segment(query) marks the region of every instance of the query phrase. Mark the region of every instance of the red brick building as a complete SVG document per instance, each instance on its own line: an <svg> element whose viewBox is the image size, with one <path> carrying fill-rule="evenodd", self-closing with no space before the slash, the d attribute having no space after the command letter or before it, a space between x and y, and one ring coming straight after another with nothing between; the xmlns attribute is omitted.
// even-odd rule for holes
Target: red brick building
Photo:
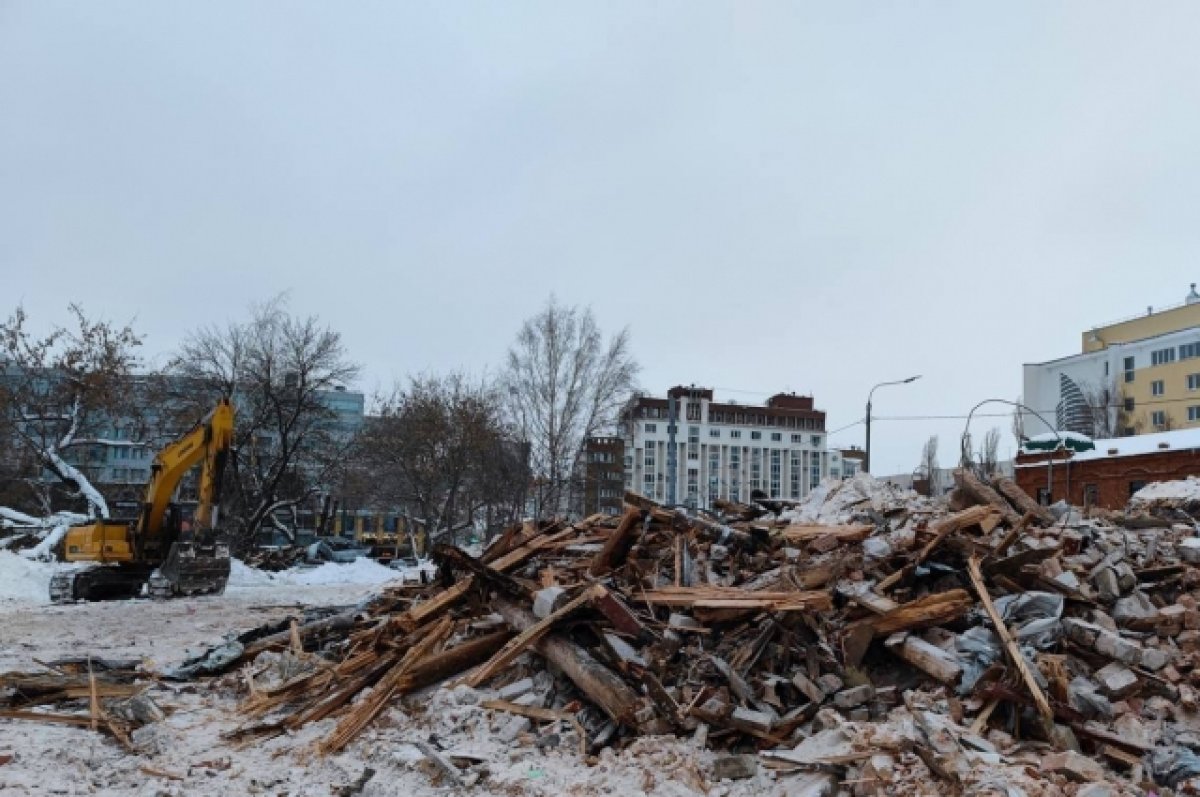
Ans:
<svg viewBox="0 0 1200 797"><path fill-rule="evenodd" d="M1124 508L1132 494L1150 482L1177 480L1200 474L1200 428L1094 441L1096 449L1080 452L1059 450L1055 452L1019 453L1015 462L1016 482L1029 494L1045 504L1063 500L1078 506L1090 505L1111 509Z"/></svg>
<svg viewBox="0 0 1200 797"><path fill-rule="evenodd" d="M622 437L590 437L585 441L582 467L582 506L576 511L584 517L597 513L616 515L622 512L625 483L625 445Z"/></svg>

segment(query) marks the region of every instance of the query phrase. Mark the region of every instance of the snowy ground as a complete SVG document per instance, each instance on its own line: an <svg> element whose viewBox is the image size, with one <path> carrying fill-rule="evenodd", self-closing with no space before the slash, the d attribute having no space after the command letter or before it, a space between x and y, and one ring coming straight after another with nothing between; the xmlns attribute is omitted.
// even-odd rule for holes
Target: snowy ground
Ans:
<svg viewBox="0 0 1200 797"><path fill-rule="evenodd" d="M464 688L421 694L391 709L341 754L323 757L311 753L312 744L329 733L336 720L312 724L297 734L238 747L220 737L243 721L236 709L241 696L237 676L206 682L151 685L149 694L170 713L167 719L139 730L135 738L143 751L128 754L115 741L88 730L34 722L0 720L0 763L0 795L201 795L258 794L293 797L337 795L370 768L375 772L360 793L365 797L445 794L462 790L435 785L421 755L406 740L428 740L433 733L451 750L479 757L486 773L471 790L475 794L603 795L782 794L784 782L763 771L749 780L713 784L711 777L713 755L673 739L645 738L621 753L606 752L586 763L566 741L540 751L529 736L505 744L496 732L512 719L475 706L486 695ZM51 606L37 588L50 571L46 566L22 567L1 553L0 576L0 670L41 671L36 660L91 654L99 657L144 659L154 668L175 663L231 632L297 613L302 606L351 606L370 594L384 574L363 565L362 572L334 565L267 578L260 572L236 568L225 595L161 602L145 600Z"/></svg>

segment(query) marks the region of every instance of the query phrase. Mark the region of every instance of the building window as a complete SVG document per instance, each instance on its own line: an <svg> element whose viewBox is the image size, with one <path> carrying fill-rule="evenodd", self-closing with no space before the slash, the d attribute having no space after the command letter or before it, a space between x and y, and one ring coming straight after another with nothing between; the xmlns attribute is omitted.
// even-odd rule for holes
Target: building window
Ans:
<svg viewBox="0 0 1200 797"><path fill-rule="evenodd" d="M1098 503L1098 495L1099 497L1098 485L1094 484L1085 484L1084 491L1084 502L1085 506L1096 506Z"/></svg>
<svg viewBox="0 0 1200 797"><path fill-rule="evenodd" d="M646 423L644 426L646 433L656 433L656 424L652 423Z"/></svg>
<svg viewBox="0 0 1200 797"><path fill-rule="evenodd" d="M1135 407L1135 400L1131 397L1126 397L1124 400L1124 410L1127 412L1132 412Z"/></svg>
<svg viewBox="0 0 1200 797"><path fill-rule="evenodd" d="M655 458L655 450L652 448L645 449L644 464L647 469L651 469L655 467L656 463Z"/></svg>
<svg viewBox="0 0 1200 797"><path fill-rule="evenodd" d="M820 435L815 435L811 436L811 445L815 447L820 447L822 439Z"/></svg>
<svg viewBox="0 0 1200 797"><path fill-rule="evenodd" d="M710 428L709 433L710 438L720 438L721 434L720 429L714 428Z"/></svg>
<svg viewBox="0 0 1200 797"><path fill-rule="evenodd" d="M1153 411L1151 414L1152 425L1156 427L1162 427L1166 425L1166 413L1163 411ZM1191 416L1191 408L1189 408L1189 419Z"/></svg>
<svg viewBox="0 0 1200 797"><path fill-rule="evenodd" d="M698 495L698 485L699 471L695 468L689 468L687 471L687 492L689 499L695 499Z"/></svg>
<svg viewBox="0 0 1200 797"><path fill-rule="evenodd" d="M688 459L698 459L699 455L699 450L700 430L698 426L689 426L688 432L687 455Z"/></svg>
<svg viewBox="0 0 1200 797"><path fill-rule="evenodd" d="M1187 389L1190 391L1194 391L1200 389L1200 374L1190 374L1187 378Z"/></svg>
<svg viewBox="0 0 1200 797"><path fill-rule="evenodd" d="M777 432L771 434L771 440L775 442L780 442L782 439L782 434Z"/></svg>
<svg viewBox="0 0 1200 797"><path fill-rule="evenodd" d="M1106 377L1109 376L1109 371L1110 365L1107 359L1104 363L1104 374Z"/></svg>
<svg viewBox="0 0 1200 797"><path fill-rule="evenodd" d="M754 440L761 440L761 432L757 431L752 431L750 437Z"/></svg>
<svg viewBox="0 0 1200 797"><path fill-rule="evenodd" d="M1180 360L1200 357L1200 342L1193 342L1195 343L1186 344L1179 346L1179 358Z"/></svg>
<svg viewBox="0 0 1200 797"><path fill-rule="evenodd" d="M1132 355L1124 358L1124 382L1129 383L1134 381L1135 365L1135 359Z"/></svg>
<svg viewBox="0 0 1200 797"><path fill-rule="evenodd" d="M1188 407L1188 421L1192 422L1200 420L1200 406L1193 405Z"/></svg>
<svg viewBox="0 0 1200 797"><path fill-rule="evenodd" d="M1151 391L1153 396L1162 396L1164 393L1164 380L1155 380L1151 382Z"/></svg>
<svg viewBox="0 0 1200 797"><path fill-rule="evenodd" d="M1166 364L1174 361L1176 352L1174 347L1152 351L1151 354L1152 366L1156 366Z"/></svg>
<svg viewBox="0 0 1200 797"><path fill-rule="evenodd" d="M1051 499L1050 491L1046 488L1039 488L1037 492L1037 500L1040 505L1045 506L1049 506Z"/></svg>
<svg viewBox="0 0 1200 797"><path fill-rule="evenodd" d="M740 430L730 430L730 437L733 439L740 439L742 434Z"/></svg>
<svg viewBox="0 0 1200 797"><path fill-rule="evenodd" d="M794 444L803 444L803 434L791 434L791 442Z"/></svg>

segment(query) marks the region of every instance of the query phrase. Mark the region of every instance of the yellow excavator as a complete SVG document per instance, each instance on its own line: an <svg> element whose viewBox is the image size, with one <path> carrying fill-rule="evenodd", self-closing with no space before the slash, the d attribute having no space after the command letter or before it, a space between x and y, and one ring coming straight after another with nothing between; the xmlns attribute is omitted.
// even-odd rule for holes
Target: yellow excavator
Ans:
<svg viewBox="0 0 1200 797"><path fill-rule="evenodd" d="M124 598L140 595L144 584L150 597L158 598L223 592L230 572L230 547L217 522L221 474L233 441L234 409L228 400L222 400L210 413L185 434L159 452L155 458L139 516L130 522L100 521L68 530L59 556L67 562L93 562L96 566L57 574L50 581L51 602ZM172 502L180 481L197 464L201 465L198 506L189 522Z"/></svg>

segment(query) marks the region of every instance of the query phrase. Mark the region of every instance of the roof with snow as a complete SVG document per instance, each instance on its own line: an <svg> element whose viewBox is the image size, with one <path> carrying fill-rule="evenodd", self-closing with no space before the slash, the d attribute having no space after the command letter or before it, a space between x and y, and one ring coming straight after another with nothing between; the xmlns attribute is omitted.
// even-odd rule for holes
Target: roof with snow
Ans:
<svg viewBox="0 0 1200 797"><path fill-rule="evenodd" d="M1093 441L1095 448L1087 451L1073 451L1069 461L1075 462L1158 453L1166 451L1200 449L1200 428L1191 428L1164 432L1109 439L1098 439ZM1016 467L1045 467L1045 459L1033 462L1018 463ZM1064 437L1071 433L1061 432Z"/></svg>

